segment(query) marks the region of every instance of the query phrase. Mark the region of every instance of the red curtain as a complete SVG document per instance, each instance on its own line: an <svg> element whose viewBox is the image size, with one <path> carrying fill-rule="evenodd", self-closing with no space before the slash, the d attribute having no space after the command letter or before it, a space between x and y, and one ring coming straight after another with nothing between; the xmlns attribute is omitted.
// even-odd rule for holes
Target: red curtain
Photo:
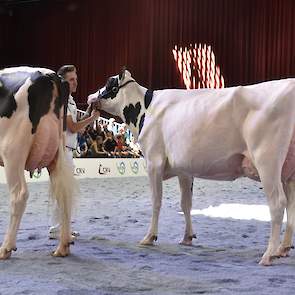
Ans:
<svg viewBox="0 0 295 295"><path fill-rule="evenodd" d="M122 66L126 65L140 84L155 89L171 87L175 88L184 87L183 81L177 69L172 52L175 45L184 47L197 43L210 45L215 53L216 62L220 67L226 86L255 83L260 81L295 76L295 0L289 0L164 0L130 0L120 1L110 0L105 2L93 0L74 1L50 0L12 7L9 15L2 15L0 19L0 66L19 65L23 64L45 66L56 70L60 65L69 63L77 65L80 83L77 95L81 104L85 103L85 97L91 92L102 86L110 75L117 74Z"/></svg>

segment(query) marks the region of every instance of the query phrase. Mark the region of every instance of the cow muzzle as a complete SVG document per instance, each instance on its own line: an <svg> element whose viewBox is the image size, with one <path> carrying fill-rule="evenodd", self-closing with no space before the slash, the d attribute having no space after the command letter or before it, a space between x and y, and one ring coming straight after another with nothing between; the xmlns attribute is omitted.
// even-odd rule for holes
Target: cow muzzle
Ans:
<svg viewBox="0 0 295 295"><path fill-rule="evenodd" d="M100 94L99 91L93 94L90 94L87 99L88 106L89 105L93 104L91 103L96 103L98 102L100 98Z"/></svg>

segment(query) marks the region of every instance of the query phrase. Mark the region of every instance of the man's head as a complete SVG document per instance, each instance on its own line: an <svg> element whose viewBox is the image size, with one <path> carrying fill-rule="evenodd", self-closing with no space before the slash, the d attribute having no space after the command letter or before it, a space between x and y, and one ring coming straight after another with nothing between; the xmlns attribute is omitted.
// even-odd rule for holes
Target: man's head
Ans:
<svg viewBox="0 0 295 295"><path fill-rule="evenodd" d="M103 137L99 135L96 137L96 140L97 144L102 144L103 142Z"/></svg>
<svg viewBox="0 0 295 295"><path fill-rule="evenodd" d="M75 92L76 92L77 87L78 83L76 68L74 65L64 65L58 70L57 74L64 78L69 84L71 94Z"/></svg>

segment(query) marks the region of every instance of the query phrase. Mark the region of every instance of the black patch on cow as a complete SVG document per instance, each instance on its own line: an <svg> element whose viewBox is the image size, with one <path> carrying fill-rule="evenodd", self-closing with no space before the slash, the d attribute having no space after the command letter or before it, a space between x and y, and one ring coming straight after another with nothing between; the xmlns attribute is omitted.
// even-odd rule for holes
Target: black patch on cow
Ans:
<svg viewBox="0 0 295 295"><path fill-rule="evenodd" d="M131 121L133 123L136 128L136 125L138 120L138 116L141 110L141 106L140 102L137 102L135 105L135 107L133 104L129 104L129 106L127 106L123 109L123 113L125 118L125 122L129 125Z"/></svg>
<svg viewBox="0 0 295 295"><path fill-rule="evenodd" d="M43 75L40 71L37 71L30 73L30 80L33 82L35 82L39 77Z"/></svg>
<svg viewBox="0 0 295 295"><path fill-rule="evenodd" d="M42 116L46 115L49 112L51 100L52 100L53 83L50 77L46 75L37 78L34 82L28 89L29 116L32 123L32 135L36 132L37 127Z"/></svg>
<svg viewBox="0 0 295 295"><path fill-rule="evenodd" d="M5 85L3 86L11 92L11 93L15 94L24 83L29 78L33 81L37 79L41 74L39 71L34 72L16 71L17 72L6 73L2 73L0 76L1 82Z"/></svg>
<svg viewBox="0 0 295 295"><path fill-rule="evenodd" d="M152 100L153 96L153 91L151 90L147 90L145 94L144 101L145 107L147 110ZM142 129L144 125L145 116L145 112L141 117L140 119L139 126L139 134L140 134Z"/></svg>
<svg viewBox="0 0 295 295"><path fill-rule="evenodd" d="M5 117L10 118L12 115L15 110L16 112L17 106L13 93L9 91L4 85L0 77L0 117Z"/></svg>
<svg viewBox="0 0 295 295"><path fill-rule="evenodd" d="M0 74L0 117L4 117L10 118L17 107L16 101L14 96L29 77L32 82L43 74L39 71L32 72L20 71L15 71L17 72L5 73Z"/></svg>
<svg viewBox="0 0 295 295"><path fill-rule="evenodd" d="M47 76L55 83L58 93L58 97L56 98L55 103L54 111L57 117L59 118L60 112L61 107L64 106L64 132L66 129L66 121L67 109L68 99L70 94L69 87L69 83L60 76L55 73L47 74Z"/></svg>
<svg viewBox="0 0 295 295"><path fill-rule="evenodd" d="M139 136L140 134L144 124L145 116L145 112L141 117L139 124Z"/></svg>
<svg viewBox="0 0 295 295"><path fill-rule="evenodd" d="M147 90L145 94L144 101L146 110L148 108L152 100L153 96L153 91L151 90Z"/></svg>
<svg viewBox="0 0 295 295"><path fill-rule="evenodd" d="M111 99L115 98L119 90L119 86L118 79L113 77L112 77L110 78L109 78L106 84L105 89L102 93L101 92L100 98L106 99L111 98Z"/></svg>

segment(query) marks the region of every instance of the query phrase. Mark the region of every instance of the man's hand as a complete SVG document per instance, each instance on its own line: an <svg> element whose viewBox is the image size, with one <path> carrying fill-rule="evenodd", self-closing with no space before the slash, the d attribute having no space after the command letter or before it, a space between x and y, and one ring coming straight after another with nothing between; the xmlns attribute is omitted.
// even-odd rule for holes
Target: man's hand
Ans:
<svg viewBox="0 0 295 295"><path fill-rule="evenodd" d="M93 115L93 110L95 111L99 111L101 105L99 101L94 103L93 103L87 107L85 114L79 119L82 120L83 120ZM98 117L100 116L99 114Z"/></svg>
<svg viewBox="0 0 295 295"><path fill-rule="evenodd" d="M95 120L99 118L100 116L100 112L98 110L94 109L93 109L91 113L91 117Z"/></svg>
<svg viewBox="0 0 295 295"><path fill-rule="evenodd" d="M92 104L92 108L96 110L100 110L101 108L101 104L99 100L93 103Z"/></svg>
<svg viewBox="0 0 295 295"><path fill-rule="evenodd" d="M89 117L91 113L92 109L92 105L89 105L86 110L86 111L85 115Z"/></svg>
<svg viewBox="0 0 295 295"><path fill-rule="evenodd" d="M99 109L101 105L100 102L101 101L97 101L97 102L91 104L92 109L91 113L91 117L94 117L95 119L95 120L99 118L100 117L100 113Z"/></svg>

